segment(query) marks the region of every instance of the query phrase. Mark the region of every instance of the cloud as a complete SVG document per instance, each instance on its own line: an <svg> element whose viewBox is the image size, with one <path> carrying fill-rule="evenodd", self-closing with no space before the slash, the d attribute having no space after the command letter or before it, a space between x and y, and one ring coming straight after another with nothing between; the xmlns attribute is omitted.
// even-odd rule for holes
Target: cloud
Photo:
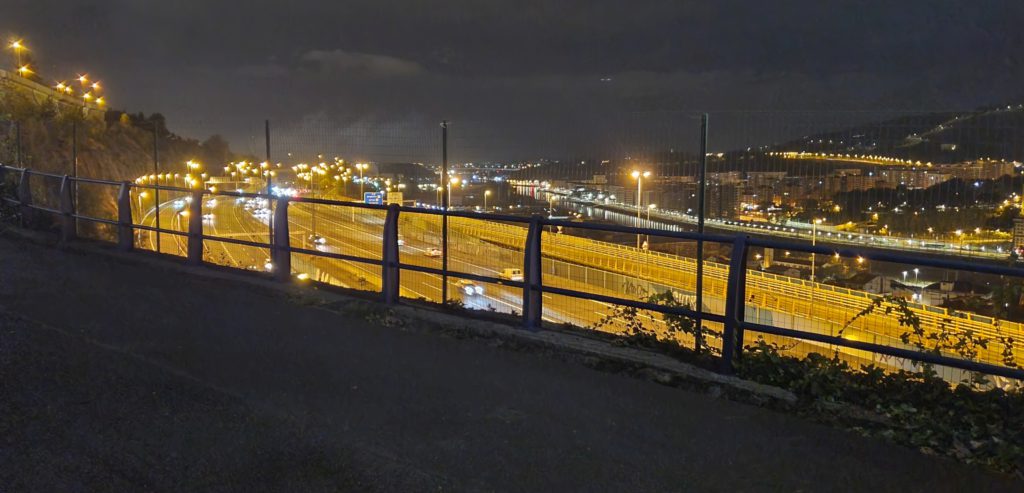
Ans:
<svg viewBox="0 0 1024 493"><path fill-rule="evenodd" d="M323 50L313 50L303 54L300 61L317 66L321 72L353 74L374 77L396 77L416 75L425 71L420 64L412 61L390 56L346 51L338 49L329 51Z"/></svg>

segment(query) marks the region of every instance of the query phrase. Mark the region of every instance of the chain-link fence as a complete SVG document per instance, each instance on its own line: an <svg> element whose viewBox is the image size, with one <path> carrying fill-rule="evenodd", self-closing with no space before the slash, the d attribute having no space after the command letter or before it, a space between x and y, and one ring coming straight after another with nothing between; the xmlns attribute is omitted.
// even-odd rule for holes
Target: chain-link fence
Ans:
<svg viewBox="0 0 1024 493"><path fill-rule="evenodd" d="M872 261L838 251L852 247L988 262L1012 262L1023 235L1014 233L1021 211L1024 109L1016 106L951 112L653 112L522 122L510 130L508 122L466 119L447 122L448 140L443 142L440 121L413 117L398 124L338 123L321 116L290 122L196 121L168 122L161 116L110 112L82 117L58 111L0 123L0 162L54 174L131 182L135 224L187 233L193 188L209 190L201 207L204 234L223 239L204 242L205 262L258 271L272 270L274 200L233 195L238 192L436 208L483 213L473 217L404 214L399 220L401 262L452 273L412 272L401 277L401 296L497 312L522 313L522 290L457 276L464 273L512 279L522 275L526 226L486 218L488 213L679 231L740 234L767 239L797 240L834 249L834 255L751 247L747 320L758 323L907 347L899 328L883 317L856 317L880 296L907 301L933 332L969 330L999 336L1016 331L1024 316L1021 282L990 275ZM637 300L667 300L708 314L723 315L730 246L650 234L628 234L562 225L543 232L542 267L545 285ZM382 283L380 267L342 256L380 260L384 213L374 210L301 201L289 210L290 243L308 251L334 254L337 259L297 252L291 265L295 275L346 288L378 291ZM614 304L550 294L543 315L546 321L607 330L628 330ZM92 217L116 219L117 189L81 183L73 191L76 210ZM140 230L135 239L137 247L186 256L187 237ZM58 187L43 177L32 183L35 202L59 208ZM115 228L79 223L79 236L112 239ZM827 345L777 338L795 352L836 349ZM641 313L655 331L667 331L664 319ZM684 346L699 346L692 331L674 338ZM697 333L721 334L721 327L704 320ZM848 353L856 361L875 361L870 354ZM995 361L1001 356L990 351L977 357ZM711 336L708 349L722 346Z"/></svg>

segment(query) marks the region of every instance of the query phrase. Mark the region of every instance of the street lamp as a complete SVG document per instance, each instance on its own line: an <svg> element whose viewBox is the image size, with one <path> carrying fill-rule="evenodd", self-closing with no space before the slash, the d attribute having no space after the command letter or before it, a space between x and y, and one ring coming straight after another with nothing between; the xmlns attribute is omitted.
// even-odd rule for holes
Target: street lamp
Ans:
<svg viewBox="0 0 1024 493"><path fill-rule="evenodd" d="M908 271L902 271L902 275L904 284L906 283L906 279L908 274Z"/></svg>
<svg viewBox="0 0 1024 493"><path fill-rule="evenodd" d="M484 191L483 208L486 213L487 207L487 197L491 194L491 190L486 190Z"/></svg>
<svg viewBox="0 0 1024 493"><path fill-rule="evenodd" d="M817 226L822 223L822 219L814 219L812 223L812 247L816 246L816 234ZM810 279L813 283L815 280L816 256L816 253L812 251L811 260L811 272ZM812 291L813 294L813 288Z"/></svg>
<svg viewBox="0 0 1024 493"><path fill-rule="evenodd" d="M918 283L919 268L914 268L913 271L915 275L915 284Z"/></svg>
<svg viewBox="0 0 1024 493"><path fill-rule="evenodd" d="M366 169L368 165L364 163L358 163L355 165L359 172L360 180L360 197L362 197L364 193L364 186L363 173L364 169Z"/></svg>
<svg viewBox="0 0 1024 493"><path fill-rule="evenodd" d="M644 178L648 178L652 173L649 171L644 171L634 170L631 174L632 177L637 180L637 198L636 202L637 218L637 226L639 227L641 216L642 182ZM637 233L637 249L641 249L641 235Z"/></svg>
<svg viewBox="0 0 1024 493"><path fill-rule="evenodd" d="M649 228L651 227L650 223L651 213L652 210L656 209L656 204L649 204L647 208L647 227ZM647 235L647 242L649 246L649 240L649 235Z"/></svg>
<svg viewBox="0 0 1024 493"><path fill-rule="evenodd" d="M139 202L138 210L138 214L139 220L141 223L142 219L144 210L143 209L143 199L147 197L148 195L146 191L143 191L138 194L138 204Z"/></svg>
<svg viewBox="0 0 1024 493"><path fill-rule="evenodd" d="M448 203L450 207L452 200L451 191L455 186L459 184L460 180L458 177L451 177L449 181L449 186L447 187L448 199Z"/></svg>
<svg viewBox="0 0 1024 493"><path fill-rule="evenodd" d="M26 48L22 40L15 40L9 44L9 47L14 50L17 58L17 65L21 66L22 62L21 61L21 51Z"/></svg>

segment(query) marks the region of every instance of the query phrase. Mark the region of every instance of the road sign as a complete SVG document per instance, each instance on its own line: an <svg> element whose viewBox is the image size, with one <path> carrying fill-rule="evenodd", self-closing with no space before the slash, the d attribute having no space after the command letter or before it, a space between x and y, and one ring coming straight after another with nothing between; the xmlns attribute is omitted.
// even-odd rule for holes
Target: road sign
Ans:
<svg viewBox="0 0 1024 493"><path fill-rule="evenodd" d="M364 192L364 203L368 204L377 205L383 205L383 194L379 192Z"/></svg>
<svg viewBox="0 0 1024 493"><path fill-rule="evenodd" d="M399 191L389 191L386 198L388 204L395 204L402 205L403 201L403 193Z"/></svg>

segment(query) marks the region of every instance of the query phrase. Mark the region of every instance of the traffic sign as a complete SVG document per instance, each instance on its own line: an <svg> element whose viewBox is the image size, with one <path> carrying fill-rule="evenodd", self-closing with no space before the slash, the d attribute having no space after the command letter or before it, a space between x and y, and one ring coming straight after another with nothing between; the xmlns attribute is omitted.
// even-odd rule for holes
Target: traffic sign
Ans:
<svg viewBox="0 0 1024 493"><path fill-rule="evenodd" d="M377 205L383 205L383 194L379 192L364 192L364 203L368 204Z"/></svg>

